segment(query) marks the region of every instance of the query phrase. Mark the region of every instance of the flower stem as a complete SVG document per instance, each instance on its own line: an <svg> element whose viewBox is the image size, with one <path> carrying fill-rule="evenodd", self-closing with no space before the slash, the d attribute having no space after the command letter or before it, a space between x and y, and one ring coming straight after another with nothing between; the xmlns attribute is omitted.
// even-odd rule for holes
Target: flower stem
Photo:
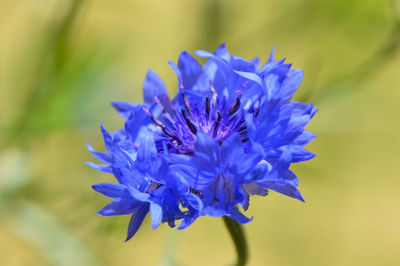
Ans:
<svg viewBox="0 0 400 266"><path fill-rule="evenodd" d="M224 223L228 230L234 243L237 255L237 266L242 266L246 265L248 258L248 248L247 246L245 234L243 229L241 225L237 222L236 221L225 216L223 216Z"/></svg>

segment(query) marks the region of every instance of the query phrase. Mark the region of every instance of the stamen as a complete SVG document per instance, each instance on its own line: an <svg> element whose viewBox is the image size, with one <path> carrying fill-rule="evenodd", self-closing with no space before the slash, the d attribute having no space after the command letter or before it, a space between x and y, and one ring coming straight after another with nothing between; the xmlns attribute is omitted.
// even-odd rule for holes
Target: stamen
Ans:
<svg viewBox="0 0 400 266"><path fill-rule="evenodd" d="M208 117L209 116L210 110L210 101L208 96L206 96L206 107L205 105L206 109L206 113Z"/></svg>
<svg viewBox="0 0 400 266"><path fill-rule="evenodd" d="M152 116L152 115L146 107L143 107L143 111L147 113L146 114L150 116L151 118Z"/></svg>
<svg viewBox="0 0 400 266"><path fill-rule="evenodd" d="M151 120L158 126L163 127L164 125L161 121L154 117L146 107L143 107L144 112L146 112L146 114L150 116Z"/></svg>
<svg viewBox="0 0 400 266"><path fill-rule="evenodd" d="M153 184L152 182L146 192L149 193L157 189L162 186L162 184L154 182Z"/></svg>
<svg viewBox="0 0 400 266"><path fill-rule="evenodd" d="M253 116L256 117L258 116L260 109L261 102L261 98L259 98L258 101L258 106L255 108Z"/></svg>
<svg viewBox="0 0 400 266"><path fill-rule="evenodd" d="M196 135L197 131L197 129L195 125L193 125L193 124L188 118L184 109L181 109L181 112L183 117L191 132L195 135Z"/></svg>
<svg viewBox="0 0 400 266"><path fill-rule="evenodd" d="M162 111L162 112L166 112L165 111L164 107L157 96L154 96L154 99L157 104L158 104Z"/></svg>
<svg viewBox="0 0 400 266"><path fill-rule="evenodd" d="M165 113L164 115L168 120L169 118L170 122L175 123L175 121L173 117L168 113Z"/></svg>
<svg viewBox="0 0 400 266"><path fill-rule="evenodd" d="M193 151L187 150L177 150L177 153L188 155L192 155L193 153Z"/></svg>
<svg viewBox="0 0 400 266"><path fill-rule="evenodd" d="M247 124L245 124L241 126L238 131L239 132L243 131L247 129Z"/></svg>
<svg viewBox="0 0 400 266"><path fill-rule="evenodd" d="M235 113L238 109L241 103L240 100L241 95L238 91L238 95L237 98L236 98L234 103L232 105L229 110L229 116L230 116Z"/></svg>
<svg viewBox="0 0 400 266"><path fill-rule="evenodd" d="M172 104L168 97L164 94L163 93L162 98L164 105L165 110L167 113L171 113L176 114L176 112L172 105Z"/></svg>
<svg viewBox="0 0 400 266"><path fill-rule="evenodd" d="M176 136L171 132L163 125L162 128L163 133L164 133L173 139L180 145L182 145L182 143L178 137Z"/></svg>
<svg viewBox="0 0 400 266"><path fill-rule="evenodd" d="M182 83L180 86L182 98L185 106L190 116L191 116L191 109L187 98L184 91L184 87Z"/></svg>
<svg viewBox="0 0 400 266"><path fill-rule="evenodd" d="M213 84L211 80L209 81L212 93L212 102L215 106L217 100L217 96L218 96Z"/></svg>
<svg viewBox="0 0 400 266"><path fill-rule="evenodd" d="M213 137L216 137L216 132L217 134L219 124L221 120L221 116L220 112L217 112L217 120L214 127L213 133Z"/></svg>
<svg viewBox="0 0 400 266"><path fill-rule="evenodd" d="M242 90L248 85L248 81L246 81L242 83L242 87L240 91L240 94Z"/></svg>

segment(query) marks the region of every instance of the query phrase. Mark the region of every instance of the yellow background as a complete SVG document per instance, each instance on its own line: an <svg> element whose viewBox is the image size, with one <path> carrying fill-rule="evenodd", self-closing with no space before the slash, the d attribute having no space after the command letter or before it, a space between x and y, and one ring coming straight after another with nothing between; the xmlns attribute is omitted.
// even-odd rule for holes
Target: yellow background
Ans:
<svg viewBox="0 0 400 266"><path fill-rule="evenodd" d="M254 216L254 220L245 226L251 253L249 265L284 266L400 265L400 182L399 177L400 151L400 56L398 47L400 42L400 9L397 1L377 0L196 0L149 0L145 1L107 0L70 1L64 0L1 0L0 23L0 265L229 265L235 258L233 246L221 220L203 216L185 231L177 231L164 224L152 231L148 218L131 241L124 243L129 217L101 217L93 214L109 201L90 188L91 184L115 180L112 176L96 172L83 163L93 159L86 149L86 141L90 141L97 150L104 150L99 126L102 121L108 130L117 130L124 122L109 105L112 100L142 102L141 87L146 71L150 68L158 72L165 81L171 94L176 92L176 76L167 64L168 59L175 61L182 50L192 53L198 49L214 50L220 43L226 42L230 53L250 59L257 55L265 62L272 47L277 45L276 56L306 71L304 80L294 100L314 102L319 110L307 128L319 137L307 147L318 156L310 161L294 165L293 169L300 179L300 189L307 203L303 203L273 192L268 197L253 197L248 215Z"/></svg>

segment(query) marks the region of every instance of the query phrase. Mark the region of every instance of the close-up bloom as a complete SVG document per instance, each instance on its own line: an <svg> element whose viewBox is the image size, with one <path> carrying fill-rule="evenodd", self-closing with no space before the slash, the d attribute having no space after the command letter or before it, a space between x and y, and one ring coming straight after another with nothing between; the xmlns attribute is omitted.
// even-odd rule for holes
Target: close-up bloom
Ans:
<svg viewBox="0 0 400 266"><path fill-rule="evenodd" d="M214 53L195 51L196 56L209 58L203 67L187 52L181 52L177 64L168 62L178 77L178 94L172 98L168 95L166 86L156 73L149 70L143 85L144 104L117 102L111 103L126 121L124 127L112 134L101 128L107 153L95 151L88 143L88 148L93 155L105 164L88 163L93 169L113 174L119 183L103 183L94 185L92 189L114 200L97 213L104 216L131 215L126 241L136 233L146 215L150 212L153 229L166 222L173 228L177 220L181 220L178 229L186 228L201 216L228 217L242 224L252 220L241 212L248 210L252 194L265 196L272 190L293 198L304 201L298 188L299 182L296 176L290 169L291 164L311 159L315 155L303 148L316 136L304 128L317 111L312 104L291 101L292 97L302 81L303 71L299 69L291 69L291 64L285 64L283 60L274 60L274 48L267 62L260 67L258 58L249 61L229 53L223 43Z"/></svg>
<svg viewBox="0 0 400 266"><path fill-rule="evenodd" d="M327 4L315 4L319 0L279 1L235 1L223 0L189 1L176 0L164 1L137 0L95 1L75 0L5 1L0 26L0 45L6 53L2 60L6 67L0 68L0 128L0 251L0 265L148 266L161 265L309 266L322 265L400 265L396 243L400 242L398 202L400 202L398 167L400 139L397 135L400 89L400 0L376 1L331 1Z"/></svg>

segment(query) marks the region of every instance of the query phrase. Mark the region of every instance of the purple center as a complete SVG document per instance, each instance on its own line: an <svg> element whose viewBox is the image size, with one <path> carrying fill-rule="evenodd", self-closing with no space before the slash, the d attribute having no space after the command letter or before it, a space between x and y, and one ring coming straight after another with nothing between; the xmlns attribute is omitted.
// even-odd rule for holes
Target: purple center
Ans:
<svg viewBox="0 0 400 266"><path fill-rule="evenodd" d="M199 101L189 100L182 87L181 89L180 96L184 105L174 105L165 97L161 99L155 96L155 100L161 109L163 113L156 118L145 108L144 109L151 118L153 122L161 129L163 133L160 138L156 140L156 145L159 151L161 151L167 148L168 152L191 155L194 153L197 131L201 130L216 140L221 144L228 137L234 133L240 134L243 142L247 142L247 125L244 117L246 113L252 113L254 117L258 114L259 107L255 108L253 107L246 111L241 108L241 90L238 91L236 98L229 106L225 97L220 98L213 88L211 98L207 96L203 99ZM247 84L243 84L243 89Z"/></svg>

